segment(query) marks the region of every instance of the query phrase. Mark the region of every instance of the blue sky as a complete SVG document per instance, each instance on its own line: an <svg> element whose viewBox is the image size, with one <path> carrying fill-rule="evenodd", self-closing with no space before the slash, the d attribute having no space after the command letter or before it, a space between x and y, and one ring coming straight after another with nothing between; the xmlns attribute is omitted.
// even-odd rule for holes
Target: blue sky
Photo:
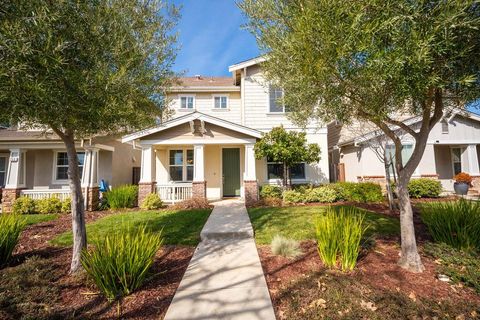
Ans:
<svg viewBox="0 0 480 320"><path fill-rule="evenodd" d="M240 10L236 5L234 0L173 0L174 4L183 6L181 10L181 19L178 25L180 49L173 69L178 72L185 71L185 75L229 76L228 66L235 63L255 57L259 54L255 39L248 31L242 29L245 19Z"/></svg>

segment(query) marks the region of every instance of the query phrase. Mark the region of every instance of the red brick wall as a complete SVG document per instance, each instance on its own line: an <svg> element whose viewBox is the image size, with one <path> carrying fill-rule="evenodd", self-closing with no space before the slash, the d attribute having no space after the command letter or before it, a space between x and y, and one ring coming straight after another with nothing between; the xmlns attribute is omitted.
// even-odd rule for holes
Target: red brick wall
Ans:
<svg viewBox="0 0 480 320"><path fill-rule="evenodd" d="M258 201L259 190L257 181L253 180L254 181L244 181L245 201L246 206L250 206L254 204Z"/></svg>

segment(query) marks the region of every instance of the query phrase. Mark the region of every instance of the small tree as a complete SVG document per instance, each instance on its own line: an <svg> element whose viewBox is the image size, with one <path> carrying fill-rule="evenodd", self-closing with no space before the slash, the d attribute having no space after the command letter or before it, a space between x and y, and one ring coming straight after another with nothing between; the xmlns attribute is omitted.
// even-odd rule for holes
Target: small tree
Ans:
<svg viewBox="0 0 480 320"><path fill-rule="evenodd" d="M263 67L267 78L276 85L285 89L285 103L290 107L292 119L299 123L305 123L313 118L325 121L337 119L345 123L357 120L363 120L375 124L395 146L395 165L397 176L397 192L400 208L401 236L401 254L399 265L411 271L420 272L424 270L417 248L412 211L407 186L424 153L430 131L451 106L461 107L480 96L479 72L480 68L480 46L479 35L480 23L479 4L477 0L455 0L435 1L413 0L367 0L361 1L301 0L297 1L281 0L243 0L240 6L249 17L248 27L254 34L268 58ZM402 161L402 142L397 134L399 127L416 141L410 160ZM414 127L397 120L400 115L418 116L418 122Z"/></svg>
<svg viewBox="0 0 480 320"><path fill-rule="evenodd" d="M274 128L263 136L255 145L254 149L256 158L259 159L266 158L270 161L275 162L279 162L283 164L283 175L282 179L283 187L288 189L291 185L291 179L290 175L292 166L299 162L312 163L320 161L320 148L317 143L307 144L306 135L304 132L287 131L282 126Z"/></svg>
<svg viewBox="0 0 480 320"><path fill-rule="evenodd" d="M20 123L25 127L40 127L55 132L64 142L68 157L68 173L72 203L72 228L74 240L71 273L79 269L81 253L87 243L84 214L84 207L75 141L82 138L89 138L98 134L118 133L129 128L140 128L154 123L156 117L162 114L164 92L171 83L173 74L170 70L175 56L175 35L170 34L178 16L176 8L168 6L161 1L99 0L78 1L74 0L18 0L3 2L0 11L0 122Z"/></svg>

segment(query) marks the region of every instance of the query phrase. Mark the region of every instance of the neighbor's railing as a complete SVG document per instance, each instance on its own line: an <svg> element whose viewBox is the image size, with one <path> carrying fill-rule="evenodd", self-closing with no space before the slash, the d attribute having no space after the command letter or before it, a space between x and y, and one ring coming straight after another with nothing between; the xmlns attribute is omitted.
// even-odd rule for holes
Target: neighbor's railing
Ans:
<svg viewBox="0 0 480 320"><path fill-rule="evenodd" d="M70 198L70 190L68 189L45 189L43 190L31 189L20 190L20 195L23 196L36 200L37 200L56 197L63 201L64 200L68 198Z"/></svg>
<svg viewBox="0 0 480 320"><path fill-rule="evenodd" d="M171 183L173 184L159 185L156 186L157 193L160 197L162 201L169 203L174 203L192 198L192 183Z"/></svg>

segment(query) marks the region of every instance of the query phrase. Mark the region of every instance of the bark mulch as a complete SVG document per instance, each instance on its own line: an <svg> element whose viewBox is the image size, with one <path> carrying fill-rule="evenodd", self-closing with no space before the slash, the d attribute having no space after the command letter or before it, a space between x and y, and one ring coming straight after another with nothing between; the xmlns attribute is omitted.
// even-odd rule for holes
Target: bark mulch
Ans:
<svg viewBox="0 0 480 320"><path fill-rule="evenodd" d="M322 296L322 284L331 288L337 286L331 294L325 293L320 301L336 300L335 305L340 309L342 299L348 306L354 298L359 300L369 298L360 294L352 298L356 291L351 287L361 288L371 297L375 295L371 292L383 293L387 292L392 296L404 295L409 300L415 301L423 299L441 304L457 304L460 300L480 307L480 297L472 289L437 280L436 264L430 257L422 256L422 261L426 269L423 273L411 273L401 268L397 264L400 249L396 240L376 240L375 246L362 256L353 272L346 274L336 271L326 270L322 264L314 241L305 241L301 242L302 255L294 259L290 259L273 255L269 246L259 246L258 250L262 265L278 319L289 318L300 313L294 309L301 308L305 300L312 299L311 294ZM391 299L389 309L402 308L400 300ZM307 311L303 318L299 315L299 319L309 319ZM305 308L311 307L315 302L308 303ZM379 300L386 300L383 295ZM398 318L404 318L399 313ZM340 312L337 317L341 319ZM329 307L322 305L325 309Z"/></svg>
<svg viewBox="0 0 480 320"><path fill-rule="evenodd" d="M91 319L160 319L164 316L192 256L195 248L183 246L165 246L158 252L149 277L142 287L135 292L119 301L110 303L101 295L93 284L87 280L84 273L73 276L68 274L71 257L71 247L59 247L53 246L48 242L59 234L71 229L71 215L63 215L58 219L30 226L26 228L22 234L14 256L14 261L7 267L0 271L0 289L4 290L5 297L0 292L0 319L32 318L39 319L63 319L68 318ZM108 211L86 213L86 221L90 222L110 214L116 214ZM38 272L38 276L32 274L23 282L21 278L26 269L33 274ZM38 295L39 290L50 293L48 298L43 299ZM47 277L48 288L45 288L45 277ZM19 277L18 283L11 279ZM30 304L29 308L24 306Z"/></svg>

